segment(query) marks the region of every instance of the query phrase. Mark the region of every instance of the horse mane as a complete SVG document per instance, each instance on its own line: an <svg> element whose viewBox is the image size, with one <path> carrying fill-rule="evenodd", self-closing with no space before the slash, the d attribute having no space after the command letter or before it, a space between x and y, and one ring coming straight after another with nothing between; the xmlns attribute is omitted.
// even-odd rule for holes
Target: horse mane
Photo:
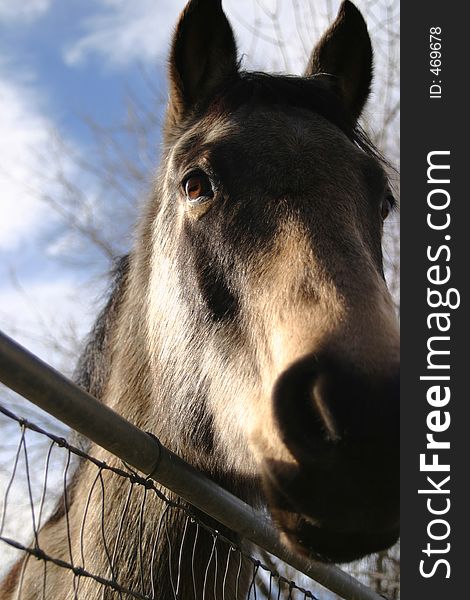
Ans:
<svg viewBox="0 0 470 600"><path fill-rule="evenodd" d="M108 299L95 322L91 331L88 335L85 344L73 376L75 383L99 400L102 398L105 386L110 374L110 341L123 296L123 292L126 285L129 269L129 254L118 258L111 273L112 278L111 293L107 292Z"/></svg>

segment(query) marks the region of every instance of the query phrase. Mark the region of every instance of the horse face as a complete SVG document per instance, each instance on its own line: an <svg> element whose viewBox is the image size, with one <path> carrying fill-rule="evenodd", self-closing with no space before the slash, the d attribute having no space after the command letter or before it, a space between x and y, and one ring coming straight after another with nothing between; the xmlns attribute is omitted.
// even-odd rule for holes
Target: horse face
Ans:
<svg viewBox="0 0 470 600"><path fill-rule="evenodd" d="M261 482L262 494L286 543L297 550L323 560L347 561L391 545L398 537L398 466L399 462L398 333L393 305L383 280L381 246L382 224L389 196L386 178L377 160L358 146L351 132L369 92L372 56L364 20L350 2L344 2L337 19L313 53L305 79L239 74L233 34L218 2L192 0L185 9L175 34L170 65L170 101L166 126L167 149L163 173L159 181L161 202L155 214L154 231L165 232L154 260L161 265L163 254L176 296L186 305L185 328L179 328L181 346L199 356L198 379L204 386L219 451L228 455L234 470L255 474ZM163 312L164 302L156 296L152 305ZM155 281L163 272L154 268Z"/></svg>

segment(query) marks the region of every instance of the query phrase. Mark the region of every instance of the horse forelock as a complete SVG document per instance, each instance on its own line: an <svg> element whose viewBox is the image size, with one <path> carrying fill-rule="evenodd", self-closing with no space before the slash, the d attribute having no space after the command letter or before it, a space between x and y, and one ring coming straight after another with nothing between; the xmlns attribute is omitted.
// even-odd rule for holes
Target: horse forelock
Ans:
<svg viewBox="0 0 470 600"><path fill-rule="evenodd" d="M335 79L332 75L326 83L323 77L310 77L282 74L272 74L263 72L241 71L224 81L209 98L194 106L191 112L183 120L166 128L164 146L168 151L190 129L202 121L207 125L218 122L238 111L242 110L245 114L264 108L276 109L282 111L288 111L299 108L321 116L337 127L356 145L387 168L392 168L357 121L352 119L336 90Z"/></svg>

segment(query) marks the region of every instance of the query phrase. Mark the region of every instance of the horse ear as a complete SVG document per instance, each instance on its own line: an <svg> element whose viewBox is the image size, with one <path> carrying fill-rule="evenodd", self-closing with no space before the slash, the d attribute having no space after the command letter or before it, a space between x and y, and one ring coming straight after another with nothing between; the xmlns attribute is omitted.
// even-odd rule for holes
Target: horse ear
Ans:
<svg viewBox="0 0 470 600"><path fill-rule="evenodd" d="M333 76L346 108L351 116L354 122L359 118L370 92L373 68L373 56L371 43L366 24L360 12L352 2L345 0L341 5L336 19L323 36L313 51L304 76L312 76L323 77L331 82Z"/></svg>
<svg viewBox="0 0 470 600"><path fill-rule="evenodd" d="M169 87L170 97L167 117L170 124L175 124L198 104L208 99L218 85L238 72L237 49L232 29L223 11L221 0L190 0L181 14L173 38L169 66Z"/></svg>

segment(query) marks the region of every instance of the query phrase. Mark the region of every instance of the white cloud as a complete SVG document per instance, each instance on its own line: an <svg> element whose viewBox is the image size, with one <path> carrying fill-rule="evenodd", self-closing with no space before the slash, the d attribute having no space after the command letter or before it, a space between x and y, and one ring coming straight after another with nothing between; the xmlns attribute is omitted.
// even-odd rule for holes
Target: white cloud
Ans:
<svg viewBox="0 0 470 600"><path fill-rule="evenodd" d="M86 32L83 37L69 47L65 52L65 59L68 64L74 65L83 61L91 54L98 53L108 64L121 65L126 65L136 60L145 61L154 61L158 53L165 49L172 25L176 20L179 10L178 3L173 0L142 0L131 2L127 0L99 0L103 7L102 11L87 19L84 24Z"/></svg>
<svg viewBox="0 0 470 600"><path fill-rule="evenodd" d="M11 252L30 245L55 230L54 236L49 245L53 246L57 241L57 227L61 220L60 212L51 208L51 201L63 197L66 187L65 180L75 184L78 178L78 167L74 164L73 157L81 153L77 145L57 133L51 105L39 90L33 77L24 72L17 73L16 80L9 76L13 71L12 66L0 64L0 252ZM82 174L80 181L81 188L88 192L89 182ZM83 207L77 207L78 218Z"/></svg>
<svg viewBox="0 0 470 600"><path fill-rule="evenodd" d="M37 191L40 185L40 174L43 167L40 157L48 147L53 123L41 110L39 96L28 83L13 83L0 75L0 209L1 213L0 224L0 250L13 249L23 242L25 236L30 234L38 224L44 208Z"/></svg>
<svg viewBox="0 0 470 600"><path fill-rule="evenodd" d="M25 281L23 290L18 283L6 281L0 289L0 319L3 331L25 346L33 353L60 370L70 373L78 356L77 341L83 339L89 330L96 315L96 298L92 297L89 286L84 286L69 274L56 272L54 280Z"/></svg>
<svg viewBox="0 0 470 600"><path fill-rule="evenodd" d="M17 0L0 0L0 22L30 22L41 16L49 10L53 0L21 0L21 3Z"/></svg>
<svg viewBox="0 0 470 600"><path fill-rule="evenodd" d="M54 196L60 186L55 177L59 164L53 152L53 136L54 122L48 114L50 110L31 78L24 77L14 82L2 76L6 65L0 65L0 115L0 321L2 329L25 344L42 357L60 367L59 361L67 357L66 347L84 335L92 322L88 312L92 301L81 291L79 282L65 270L46 261L47 248L57 242L60 217L42 198L46 195ZM75 172L70 160L66 158L60 161L60 166L73 182ZM19 278L19 284L9 276L9 269ZM64 348L59 348L62 339Z"/></svg>

